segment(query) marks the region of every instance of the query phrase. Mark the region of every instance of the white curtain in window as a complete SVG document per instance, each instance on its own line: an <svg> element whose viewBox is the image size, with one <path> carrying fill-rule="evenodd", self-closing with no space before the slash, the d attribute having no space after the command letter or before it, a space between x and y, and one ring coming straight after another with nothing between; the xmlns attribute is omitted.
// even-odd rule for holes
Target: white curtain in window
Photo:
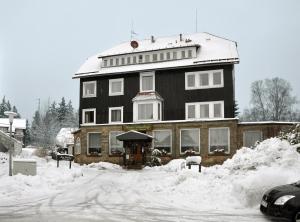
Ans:
<svg viewBox="0 0 300 222"><path fill-rule="evenodd" d="M200 104L200 118L209 118L209 104Z"/></svg>
<svg viewBox="0 0 300 222"><path fill-rule="evenodd" d="M170 147L171 145L171 131L154 131L154 147Z"/></svg>
<svg viewBox="0 0 300 222"><path fill-rule="evenodd" d="M195 75L188 75L187 77L188 87L195 87Z"/></svg>
<svg viewBox="0 0 300 222"><path fill-rule="evenodd" d="M190 130L181 130L181 147L196 148L198 152L199 150L199 130L197 129L192 129Z"/></svg>
<svg viewBox="0 0 300 222"><path fill-rule="evenodd" d="M140 120L144 120L153 119L153 105L152 103L150 104L138 104L138 119Z"/></svg>
<svg viewBox="0 0 300 222"><path fill-rule="evenodd" d="M120 153L123 152L123 142L118 140L117 140L116 136L122 133L122 131L113 131L111 132L110 133L110 153L112 154L116 153Z"/></svg>
<svg viewBox="0 0 300 222"><path fill-rule="evenodd" d="M121 120L121 110L119 109L117 110L111 110L111 122L120 122Z"/></svg>
<svg viewBox="0 0 300 222"><path fill-rule="evenodd" d="M209 134L210 140L210 151L212 152L217 149L224 149L225 152L227 152L229 147L229 129L227 128L214 128L209 130L210 136Z"/></svg>
<svg viewBox="0 0 300 222"><path fill-rule="evenodd" d="M204 74L200 74L200 86L208 86L209 84L209 74L207 73L202 73Z"/></svg>
<svg viewBox="0 0 300 222"><path fill-rule="evenodd" d="M122 82L120 81L113 81L115 82L111 82L111 88L112 86L111 91L113 93L117 93L122 91Z"/></svg>
<svg viewBox="0 0 300 222"><path fill-rule="evenodd" d="M89 148L100 148L100 133L89 133Z"/></svg>
<svg viewBox="0 0 300 222"><path fill-rule="evenodd" d="M91 95L96 93L94 92L95 90L95 83L85 83L85 95Z"/></svg>
<svg viewBox="0 0 300 222"><path fill-rule="evenodd" d="M244 134L244 146L249 147L253 147L257 141L261 141L262 139L262 135L261 131L245 131Z"/></svg>
<svg viewBox="0 0 300 222"><path fill-rule="evenodd" d="M196 116L196 106L194 105L188 105L188 118L196 118L195 114Z"/></svg>
<svg viewBox="0 0 300 222"><path fill-rule="evenodd" d="M144 91L153 90L153 77L152 75L150 76L142 76L142 90Z"/></svg>
<svg viewBox="0 0 300 222"><path fill-rule="evenodd" d="M213 85L220 85L221 83L221 72L214 72L213 75Z"/></svg>
<svg viewBox="0 0 300 222"><path fill-rule="evenodd" d="M222 116L221 109L221 104L219 103L215 104L214 105L214 117L217 118Z"/></svg>

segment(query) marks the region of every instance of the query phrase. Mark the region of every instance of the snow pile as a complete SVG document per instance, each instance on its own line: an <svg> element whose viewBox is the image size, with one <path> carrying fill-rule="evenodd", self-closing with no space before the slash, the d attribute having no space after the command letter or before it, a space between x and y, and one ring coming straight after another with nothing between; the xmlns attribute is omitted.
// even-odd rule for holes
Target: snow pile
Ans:
<svg viewBox="0 0 300 222"><path fill-rule="evenodd" d="M293 145L300 144L300 124L297 124L295 125L289 129L285 131L281 132L280 133L279 138L282 139L286 140L291 144Z"/></svg>
<svg viewBox="0 0 300 222"><path fill-rule="evenodd" d="M86 166L89 168L95 168L99 170L115 170L122 169L122 167L120 165L114 164L107 162L100 162L96 163L92 163Z"/></svg>
<svg viewBox="0 0 300 222"><path fill-rule="evenodd" d="M21 158L31 158L35 153L37 149L36 148L32 148L26 147L28 148L22 148L22 151L20 155Z"/></svg>
<svg viewBox="0 0 300 222"><path fill-rule="evenodd" d="M67 147L68 144L74 144L74 135L71 133L77 130L77 128L61 128L61 129L57 135L56 138L56 144L61 146L62 147Z"/></svg>
<svg viewBox="0 0 300 222"><path fill-rule="evenodd" d="M202 158L199 156L188 156L186 159L186 164L192 163L201 164Z"/></svg>

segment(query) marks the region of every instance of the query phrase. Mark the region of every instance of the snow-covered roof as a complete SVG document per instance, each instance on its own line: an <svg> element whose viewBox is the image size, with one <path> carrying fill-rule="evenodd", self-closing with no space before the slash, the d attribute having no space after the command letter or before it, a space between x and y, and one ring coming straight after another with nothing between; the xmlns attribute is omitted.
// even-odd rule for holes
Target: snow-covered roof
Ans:
<svg viewBox="0 0 300 222"><path fill-rule="evenodd" d="M141 92L137 94L132 100L133 102L136 101L154 100L164 101L163 100L163 98L156 92Z"/></svg>
<svg viewBox="0 0 300 222"><path fill-rule="evenodd" d="M14 119L13 122L12 128L12 132L15 132L15 129L26 129L26 119ZM0 118L0 127L2 127L9 128L10 124L9 123L9 119L7 118Z"/></svg>
<svg viewBox="0 0 300 222"><path fill-rule="evenodd" d="M74 130L75 131L79 129L77 128L61 128L61 129L57 135L56 138L56 144L61 146L63 147L67 147L67 145L72 144L74 144L74 135L72 134Z"/></svg>
<svg viewBox="0 0 300 222"><path fill-rule="evenodd" d="M156 38L153 44L150 39L140 40L138 42L139 46L135 49L131 48L130 42L125 42L115 46L103 52L90 57L86 61L75 74L72 78L77 78L98 75L104 75L118 73L126 73L130 72L152 70L179 67L186 67L207 64L234 63L239 63L239 56L237 50L237 46L236 42L223 38L207 33L197 33L193 34L182 35L183 40L179 41L179 35L173 36ZM185 47L191 47L195 46L199 47L195 57L188 59L161 61L152 63L129 65L106 67L105 68L101 67L102 57L107 56L112 56L124 54L146 52L157 50Z"/></svg>

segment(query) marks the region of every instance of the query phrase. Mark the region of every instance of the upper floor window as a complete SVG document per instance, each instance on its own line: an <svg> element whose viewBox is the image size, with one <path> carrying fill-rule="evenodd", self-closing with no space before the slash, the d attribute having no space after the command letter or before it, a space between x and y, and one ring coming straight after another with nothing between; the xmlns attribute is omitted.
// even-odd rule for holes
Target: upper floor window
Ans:
<svg viewBox="0 0 300 222"><path fill-rule="evenodd" d="M138 58L139 63L143 63L143 55L139 55Z"/></svg>
<svg viewBox="0 0 300 222"><path fill-rule="evenodd" d="M185 51L181 51L181 58L185 58L186 56L186 55Z"/></svg>
<svg viewBox="0 0 300 222"><path fill-rule="evenodd" d="M153 145L154 149L157 149L161 151L169 154L170 152L171 154L172 142L172 131L170 130L154 130L153 133Z"/></svg>
<svg viewBox="0 0 300 222"><path fill-rule="evenodd" d="M120 79L110 79L109 82L109 96L113 96L124 95L124 79L122 78L118 78Z"/></svg>
<svg viewBox="0 0 300 222"><path fill-rule="evenodd" d="M157 61L157 54L153 54L152 57L152 61L155 62Z"/></svg>
<svg viewBox="0 0 300 222"><path fill-rule="evenodd" d="M131 62L131 57L127 57L127 64L130 64Z"/></svg>
<svg viewBox="0 0 300 222"><path fill-rule="evenodd" d="M122 123L123 121L123 107L110 107L109 110L109 123Z"/></svg>
<svg viewBox="0 0 300 222"><path fill-rule="evenodd" d="M164 60L164 53L160 53L160 59L161 61Z"/></svg>
<svg viewBox="0 0 300 222"><path fill-rule="evenodd" d="M108 65L113 66L113 59L108 60L111 62L109 62L110 64Z"/></svg>
<svg viewBox="0 0 300 222"><path fill-rule="evenodd" d="M125 58L123 56L121 59L121 64L124 65L125 65Z"/></svg>
<svg viewBox="0 0 300 222"><path fill-rule="evenodd" d="M145 62L148 62L146 63L150 62L150 55L148 54L146 55L145 56Z"/></svg>
<svg viewBox="0 0 300 222"><path fill-rule="evenodd" d="M133 64L136 64L137 63L136 58L136 56L133 56Z"/></svg>
<svg viewBox="0 0 300 222"><path fill-rule="evenodd" d="M116 66L119 66L119 58L116 58Z"/></svg>
<svg viewBox="0 0 300 222"><path fill-rule="evenodd" d="M177 59L177 51L173 51L173 59Z"/></svg>
<svg viewBox="0 0 300 222"><path fill-rule="evenodd" d="M140 76L140 92L144 92L155 91L155 73L153 72L144 72L146 73L141 73Z"/></svg>
<svg viewBox="0 0 300 222"><path fill-rule="evenodd" d="M169 60L171 59L170 54L170 52L167 52L166 55L166 59Z"/></svg>
<svg viewBox="0 0 300 222"><path fill-rule="evenodd" d="M196 119L215 118L224 118L224 102L222 101L215 101L211 102L204 102L190 103L186 103L186 119Z"/></svg>
<svg viewBox="0 0 300 222"><path fill-rule="evenodd" d="M230 133L229 128L225 127L224 128L220 127L221 128L210 128L209 131L209 153L220 152L230 153Z"/></svg>
<svg viewBox="0 0 300 222"><path fill-rule="evenodd" d="M84 98L91 97L96 97L96 81L91 81L87 82L83 82L83 93L82 97Z"/></svg>
<svg viewBox="0 0 300 222"><path fill-rule="evenodd" d="M83 109L82 112L82 124L95 124L96 122L96 109L92 108L94 109Z"/></svg>
<svg viewBox="0 0 300 222"><path fill-rule="evenodd" d="M107 59L103 60L103 66L106 67L107 67L108 63L107 65L107 60L105 60Z"/></svg>
<svg viewBox="0 0 300 222"><path fill-rule="evenodd" d="M185 89L188 90L198 89L209 88L215 88L222 87L224 86L223 79L223 70L207 70L209 71L205 71L191 72L185 73Z"/></svg>
<svg viewBox="0 0 300 222"><path fill-rule="evenodd" d="M192 58L192 50L188 50L188 58Z"/></svg>

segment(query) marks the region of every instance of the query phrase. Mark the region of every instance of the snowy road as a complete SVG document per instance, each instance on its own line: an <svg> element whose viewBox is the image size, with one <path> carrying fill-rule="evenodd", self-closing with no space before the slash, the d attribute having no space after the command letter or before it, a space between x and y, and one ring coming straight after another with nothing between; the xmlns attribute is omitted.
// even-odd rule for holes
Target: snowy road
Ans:
<svg viewBox="0 0 300 222"><path fill-rule="evenodd" d="M216 209L212 206L201 206L193 201L188 201L196 198L185 194L172 195L172 185L176 172L171 172L167 173L163 171L148 170L138 171L85 169L83 172L84 176L60 190L43 196L35 195L31 197L30 193L21 197L7 198L4 203L0 200L0 222L39 221L202 221L206 222L215 221L267 221L256 208L246 209ZM163 181L154 183L153 181Z"/></svg>

